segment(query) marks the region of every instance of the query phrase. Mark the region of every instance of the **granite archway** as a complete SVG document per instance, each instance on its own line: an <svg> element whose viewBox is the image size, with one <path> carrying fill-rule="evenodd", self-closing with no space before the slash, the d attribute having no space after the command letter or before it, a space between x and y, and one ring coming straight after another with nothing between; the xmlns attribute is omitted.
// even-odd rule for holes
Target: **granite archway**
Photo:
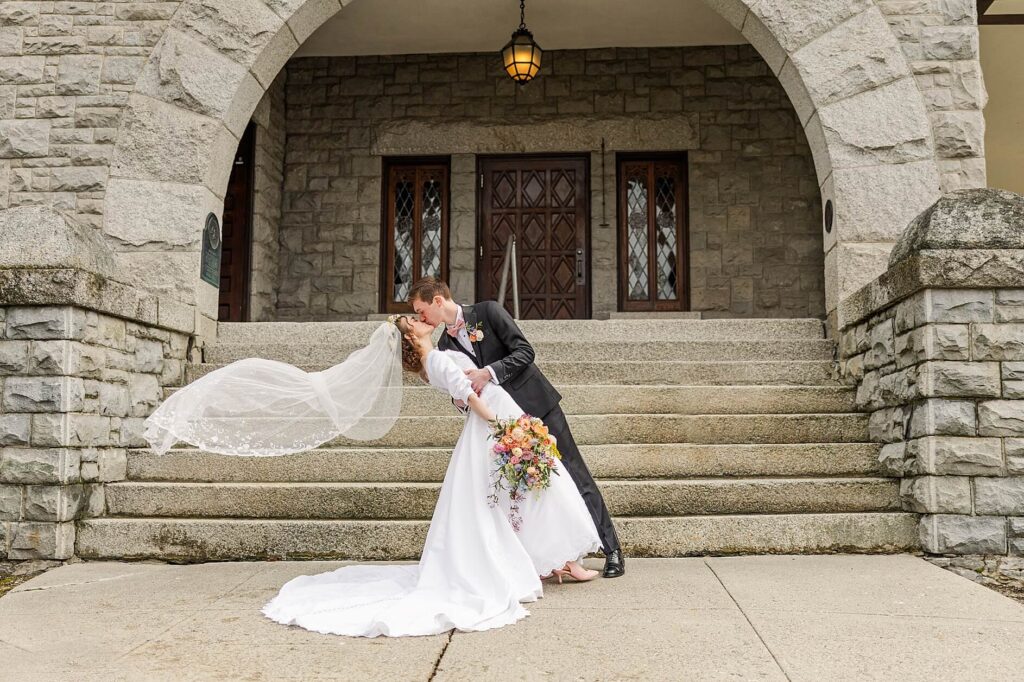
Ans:
<svg viewBox="0 0 1024 682"><path fill-rule="evenodd" d="M200 231L207 212L219 214L235 148L250 116L270 84L305 39L352 0L185 0L174 14L136 82L119 129L105 200L105 233L115 249L120 267L136 274L146 286L197 304L200 333L210 333L216 314L216 290L199 279ZM940 196L940 181L931 127L922 96L893 32L873 0L705 0L750 41L782 83L803 126L812 151L823 202L832 201L835 220L824 236L827 310L833 311L842 299L885 270L889 250L911 218Z"/></svg>

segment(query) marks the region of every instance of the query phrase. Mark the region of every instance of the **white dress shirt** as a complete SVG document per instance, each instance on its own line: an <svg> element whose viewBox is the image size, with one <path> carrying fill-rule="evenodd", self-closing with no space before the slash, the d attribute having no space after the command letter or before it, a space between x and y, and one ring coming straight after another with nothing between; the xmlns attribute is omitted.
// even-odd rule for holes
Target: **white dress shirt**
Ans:
<svg viewBox="0 0 1024 682"><path fill-rule="evenodd" d="M452 326L462 321L464 325L459 330L455 339L462 347L468 351L471 356L476 357L475 350L469 338L469 332L465 325L465 321L462 306L458 304L457 309L456 321ZM497 378L494 370L488 365L486 368L490 374L492 383L498 384ZM446 324L446 333L449 326Z"/></svg>

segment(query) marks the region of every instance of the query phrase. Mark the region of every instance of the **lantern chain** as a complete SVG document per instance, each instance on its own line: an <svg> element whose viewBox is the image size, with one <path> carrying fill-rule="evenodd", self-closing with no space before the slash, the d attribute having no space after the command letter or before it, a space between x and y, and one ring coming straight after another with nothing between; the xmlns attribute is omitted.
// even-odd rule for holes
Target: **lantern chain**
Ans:
<svg viewBox="0 0 1024 682"><path fill-rule="evenodd" d="M519 28L521 30L526 30L525 19L525 0L520 0L521 16L521 22Z"/></svg>

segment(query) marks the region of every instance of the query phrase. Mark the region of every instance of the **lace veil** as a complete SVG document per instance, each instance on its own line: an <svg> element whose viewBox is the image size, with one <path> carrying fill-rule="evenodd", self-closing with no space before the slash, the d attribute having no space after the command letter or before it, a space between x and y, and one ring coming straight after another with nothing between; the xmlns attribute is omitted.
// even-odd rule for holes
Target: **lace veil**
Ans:
<svg viewBox="0 0 1024 682"><path fill-rule="evenodd" d="M231 455L264 456L282 455L308 450L338 437L356 440L374 440L382 437L393 427L401 411L402 393L401 334L392 320L375 329L368 344L352 353L341 363L320 372L308 372L286 363L257 358L243 359L218 369L177 391L155 410L145 423L144 436L157 454L164 454L178 441L189 443L209 452Z"/></svg>

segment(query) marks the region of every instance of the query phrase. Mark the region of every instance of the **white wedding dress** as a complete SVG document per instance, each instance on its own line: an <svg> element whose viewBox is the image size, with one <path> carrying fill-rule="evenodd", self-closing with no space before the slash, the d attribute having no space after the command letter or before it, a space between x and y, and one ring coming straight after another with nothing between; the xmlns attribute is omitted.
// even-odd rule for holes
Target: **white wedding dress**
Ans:
<svg viewBox="0 0 1024 682"><path fill-rule="evenodd" d="M330 572L293 578L261 611L272 620L322 633L368 637L440 634L453 628L465 631L485 630L511 624L529 614L522 604L543 597L540 576L601 548L599 537L591 517L568 471L560 466L549 487L538 495L529 494L520 504L521 531L514 531L508 518L509 504L507 492L501 493L497 507L490 502L494 472L489 426L478 415L470 413L452 454L418 565L392 565L370 564L346 566ZM473 389L463 370L475 367L470 359L456 350L429 352L426 364L430 384L456 398L464 401ZM503 388L489 383L480 395L500 418L519 417L523 412Z"/></svg>

